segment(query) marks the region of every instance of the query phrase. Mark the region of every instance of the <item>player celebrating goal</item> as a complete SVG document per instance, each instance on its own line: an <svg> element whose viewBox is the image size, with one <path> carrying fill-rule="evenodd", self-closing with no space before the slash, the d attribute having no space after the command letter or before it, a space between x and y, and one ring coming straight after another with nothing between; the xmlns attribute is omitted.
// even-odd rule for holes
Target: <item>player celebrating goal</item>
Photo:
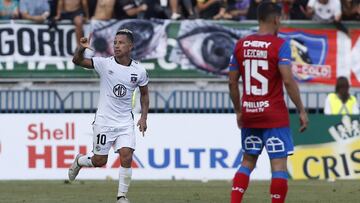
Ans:
<svg viewBox="0 0 360 203"><path fill-rule="evenodd" d="M258 33L251 35L239 40L236 45L229 66L229 85L230 93L236 115L237 123L238 127L241 128L242 149L244 153L243 159L240 167L234 177L231 195L231 203L240 203L247 188L249 183L249 177L256 164L259 155L264 147L267 149L271 164L272 176L270 190L272 203L284 203L288 189L287 182L288 175L287 170L287 156L293 153L293 144L291 134L289 127L289 118L288 111L283 96L283 84L300 114L300 132L304 131L307 127L308 119L301 100L298 87L292 76L291 67L291 55L289 43L283 39L277 37L277 33L280 26L281 8L274 3L266 2L258 6L258 14L259 28ZM240 105L240 96L238 84L241 75L243 83L243 93Z"/></svg>
<svg viewBox="0 0 360 203"><path fill-rule="evenodd" d="M138 62L131 59L130 54L133 47L134 40L132 32L127 29L122 29L116 33L113 46L115 55L107 58L99 57L95 57L86 60L83 56L85 48L89 48L89 43L90 39L85 38L81 38L80 45L76 50L73 60L74 63L88 69L93 69L100 75L100 92L98 108L93 125L93 154L84 155L78 154L69 170L69 178L72 182L76 177L82 167L101 167L105 165L107 161L109 150L113 146L116 152L120 153L121 166L119 174L119 185L117 199L117 203L127 203L129 202L126 196L131 179L132 172L131 165L133 153L135 146L135 139L134 124L132 112L132 93L138 86L140 90L141 116L137 124L143 135L147 128L147 123L146 123L149 105L148 82L148 77L146 71Z"/></svg>

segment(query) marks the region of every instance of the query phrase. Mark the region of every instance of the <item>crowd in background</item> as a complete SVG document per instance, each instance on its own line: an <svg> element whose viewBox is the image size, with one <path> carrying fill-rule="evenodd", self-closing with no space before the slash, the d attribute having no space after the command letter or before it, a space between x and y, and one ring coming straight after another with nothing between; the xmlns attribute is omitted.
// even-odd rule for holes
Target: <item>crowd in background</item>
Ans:
<svg viewBox="0 0 360 203"><path fill-rule="evenodd" d="M129 18L148 19L154 18L178 20L181 19L193 19L234 20L240 21L245 19L252 20L257 19L257 7L263 0L0 0L0 19L24 19L31 20L38 23L48 22L50 26L56 28L56 21L61 20L70 20L74 23L77 41L83 36L83 24L90 20L131 19ZM272 0L277 2L282 8L282 14L284 19L304 20L309 19L319 22L331 22L335 24L338 29L343 31L348 34L348 30L341 22L341 20L347 20L360 21L360 0Z"/></svg>
<svg viewBox="0 0 360 203"><path fill-rule="evenodd" d="M80 15L84 21L91 19L106 20L113 18L118 19L138 18L145 19L155 18L179 20L180 19L195 19L197 18L219 20L217 19L235 20L256 19L256 8L263 0L0 0L0 19L28 19L38 22L42 22L49 18L57 20L64 19L70 19ZM360 20L360 0L272 0L277 2L282 7L284 19L304 20L309 19L319 21ZM81 19L74 20L75 25Z"/></svg>

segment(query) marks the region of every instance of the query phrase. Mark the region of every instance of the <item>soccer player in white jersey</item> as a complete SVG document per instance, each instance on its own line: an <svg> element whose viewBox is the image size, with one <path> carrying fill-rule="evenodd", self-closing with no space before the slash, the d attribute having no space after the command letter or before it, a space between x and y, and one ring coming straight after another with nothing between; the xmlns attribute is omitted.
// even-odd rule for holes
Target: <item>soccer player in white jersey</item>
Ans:
<svg viewBox="0 0 360 203"><path fill-rule="evenodd" d="M85 38L81 38L79 47L76 50L73 59L74 63L88 69L93 69L100 75L100 94L98 108L93 126L93 153L86 155L78 154L69 170L69 179L73 181L83 166L90 167L101 167L106 164L110 148L114 146L114 150L120 154L121 166L119 174L119 185L117 199L116 203L127 203L129 202L126 196L131 179L132 172L131 165L135 142L134 124L132 112L132 93L138 86L140 91L141 116L137 124L143 135L147 128L147 123L146 123L149 106L148 81L148 77L145 69L138 62L131 59L130 54L133 47L134 40L132 32L127 29L122 29L117 32L114 40L114 56L106 58L100 57L94 57L90 59L83 58L84 50L89 47L89 43L90 39Z"/></svg>

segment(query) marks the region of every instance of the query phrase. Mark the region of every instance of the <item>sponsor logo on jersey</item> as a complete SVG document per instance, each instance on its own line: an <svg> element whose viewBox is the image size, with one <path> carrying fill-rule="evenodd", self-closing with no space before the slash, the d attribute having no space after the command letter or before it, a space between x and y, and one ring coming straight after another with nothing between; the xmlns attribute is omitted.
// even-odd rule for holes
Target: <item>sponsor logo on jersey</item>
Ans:
<svg viewBox="0 0 360 203"><path fill-rule="evenodd" d="M114 86L113 91L114 95L117 97L122 97L126 95L127 90L125 86L121 84L118 84Z"/></svg>
<svg viewBox="0 0 360 203"><path fill-rule="evenodd" d="M243 47L247 47L262 48L268 48L271 44L271 42L260 41L254 40L247 40L243 42Z"/></svg>
<svg viewBox="0 0 360 203"><path fill-rule="evenodd" d="M270 102L267 100L263 100L265 101L244 101L242 105L246 112L253 113L264 112L266 108L268 108L270 106Z"/></svg>

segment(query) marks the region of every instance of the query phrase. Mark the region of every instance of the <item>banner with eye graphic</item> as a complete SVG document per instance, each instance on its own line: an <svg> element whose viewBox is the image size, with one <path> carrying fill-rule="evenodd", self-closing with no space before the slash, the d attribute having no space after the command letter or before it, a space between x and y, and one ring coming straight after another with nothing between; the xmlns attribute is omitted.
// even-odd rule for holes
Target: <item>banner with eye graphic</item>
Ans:
<svg viewBox="0 0 360 203"><path fill-rule="evenodd" d="M135 47L132 53L133 59L141 61L152 79L172 78L176 79L193 78L219 78L226 80L227 66L235 44L238 39L253 33L257 32L257 23L248 21L227 21L183 20L182 21L129 19L120 21L115 20L105 21L94 21L84 26L85 36L92 32L91 45L95 52L88 52L87 56L109 56L113 54L113 41L117 30L121 28L127 28L133 31L135 38ZM48 80L50 78L96 78L97 74L75 66L72 62L72 58L77 45L74 27L70 22L58 22L56 30L51 29L45 24L35 24L29 21L15 21L0 21L0 78L32 78ZM350 31L348 35L336 30L332 25L291 21L285 22L279 33L280 37L290 41L293 61L292 69L295 77L299 82L308 83L317 83L334 85L337 77L345 76L351 79L352 86L360 88L360 30L359 24L346 24Z"/></svg>
<svg viewBox="0 0 360 203"><path fill-rule="evenodd" d="M155 20L151 21L147 20L131 19L126 20L118 21L117 20L105 21L93 21L91 24L90 32L92 32L92 40L91 44L95 51L94 56L103 56L105 57L113 55L113 42L117 31L125 28L130 30L133 32L134 40L134 48L132 51L132 58L138 60L159 58L164 57L166 53L167 39L166 28L170 21L157 21Z"/></svg>
<svg viewBox="0 0 360 203"><path fill-rule="evenodd" d="M228 71L227 69L229 61L236 43L238 39L255 32L253 29L236 29L217 24L213 22L198 20L194 21L182 21L178 34L177 41L177 46L172 51L170 55L170 60L175 63L177 63L190 68L195 68L217 75L226 75Z"/></svg>

